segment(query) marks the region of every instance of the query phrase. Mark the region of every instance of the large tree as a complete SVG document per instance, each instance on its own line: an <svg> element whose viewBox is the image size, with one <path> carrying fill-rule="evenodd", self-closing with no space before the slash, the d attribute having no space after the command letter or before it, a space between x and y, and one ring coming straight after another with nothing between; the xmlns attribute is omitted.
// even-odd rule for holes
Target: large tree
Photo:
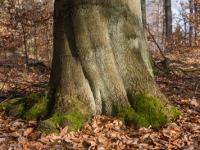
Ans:
<svg viewBox="0 0 200 150"><path fill-rule="evenodd" d="M133 124L146 126L163 124L178 116L179 112L172 106L169 103L157 88L152 71L147 50L147 44L145 39L142 21L141 4L140 0L55 0L54 9L54 49L51 76L49 86L46 90L47 99L43 97L28 109L23 116L28 119L43 116L45 120L41 122L38 128L53 132L57 123L61 126L69 125L72 130L80 127L82 123L94 115L102 114L117 117L123 120L128 124ZM30 102L34 98L28 97L26 101ZM39 105L41 103L46 107L44 109Z"/></svg>

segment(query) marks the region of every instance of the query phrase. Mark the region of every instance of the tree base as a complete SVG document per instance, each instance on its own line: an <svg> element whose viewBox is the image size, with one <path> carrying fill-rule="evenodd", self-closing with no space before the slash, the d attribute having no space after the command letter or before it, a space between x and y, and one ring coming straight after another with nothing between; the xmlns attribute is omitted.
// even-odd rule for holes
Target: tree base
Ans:
<svg viewBox="0 0 200 150"><path fill-rule="evenodd" d="M127 125L146 126L144 127L153 126L159 126L171 122L172 119L176 118L183 114L177 110L173 105L172 107L166 99L165 101L165 105L158 99L152 97L145 94L140 94L132 98L131 105L129 105L118 108L117 117L121 120ZM59 132L58 127L62 127L69 126L69 131L75 131L81 128L84 122L88 121L91 118L92 114L89 110L89 106L84 106L84 104L75 100L74 103L73 108L69 108L71 109L65 113L60 112L55 110L51 117L40 122L37 129L41 131L45 131L47 134L52 132L57 133ZM22 118L26 120L38 120L44 119L49 112L47 111L49 107L48 104L49 101L48 96L40 96L36 94L30 94L28 97L22 98L13 99L7 102L2 103L0 106L0 110L6 107L7 112L10 116Z"/></svg>

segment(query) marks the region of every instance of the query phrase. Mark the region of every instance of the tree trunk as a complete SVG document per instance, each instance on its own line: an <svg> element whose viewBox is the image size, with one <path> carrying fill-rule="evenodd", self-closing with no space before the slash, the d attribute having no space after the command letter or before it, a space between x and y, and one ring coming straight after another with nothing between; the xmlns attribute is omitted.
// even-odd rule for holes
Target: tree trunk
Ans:
<svg viewBox="0 0 200 150"><path fill-rule="evenodd" d="M197 0L197 2L195 2L195 19L196 23L195 30L195 40L198 41L200 36L200 31L199 33L200 29L200 15L199 17L200 11L200 4Z"/></svg>
<svg viewBox="0 0 200 150"><path fill-rule="evenodd" d="M166 36L170 36L172 33L172 17L171 4L171 0L165 0L165 14L166 28Z"/></svg>
<svg viewBox="0 0 200 150"><path fill-rule="evenodd" d="M29 64L29 60L28 56L29 58L28 53L27 42L26 33L25 26L22 22L22 29L23 35L24 49L26 61L26 65L28 66Z"/></svg>
<svg viewBox="0 0 200 150"><path fill-rule="evenodd" d="M171 4L171 0L165 0L165 21L166 31L165 29L166 33L166 41L170 41L171 39L170 40L170 36L172 33L172 17ZM172 50L170 46L166 46L166 48L167 52L172 53Z"/></svg>
<svg viewBox="0 0 200 150"><path fill-rule="evenodd" d="M50 96L49 109L51 118L46 120L41 123L40 128L46 128L51 126L53 121L57 120L59 124L62 119L62 125L76 126L72 130L81 126L76 125L76 121L82 119L80 124L88 119L93 115L101 114L114 116L120 118L128 123L133 123L147 126L151 124L154 125L159 125L167 122L170 117L175 117L175 108L171 106L158 89L156 85L149 60L142 22L141 4L140 0L111 0L107 1L95 0L56 0L54 6L54 48L51 77L50 76L49 91ZM152 122L138 123L137 121L146 116L157 116L148 114L150 110L149 106L139 108L137 100L141 101L146 100L145 104L151 102L156 112L163 115L161 120L165 117L165 122L157 121ZM144 108L148 113L142 117L134 113L139 112ZM150 96L161 98L159 102L151 97ZM163 104L156 108L157 102Z"/></svg>
<svg viewBox="0 0 200 150"><path fill-rule="evenodd" d="M194 8L194 2L193 1L189 1L190 11L190 19L189 32L189 41L191 45L192 43L193 38L192 40L193 37L193 27L192 23L194 23L194 13L193 15L194 11L193 12Z"/></svg>
<svg viewBox="0 0 200 150"><path fill-rule="evenodd" d="M141 6L142 16L142 20L143 26L145 29L147 24L146 13L146 0L141 0Z"/></svg>

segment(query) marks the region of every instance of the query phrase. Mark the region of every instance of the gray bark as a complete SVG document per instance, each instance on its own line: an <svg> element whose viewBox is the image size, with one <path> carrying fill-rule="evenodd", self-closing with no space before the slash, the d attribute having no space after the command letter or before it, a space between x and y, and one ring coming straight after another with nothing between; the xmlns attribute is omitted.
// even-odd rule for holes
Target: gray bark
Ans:
<svg viewBox="0 0 200 150"><path fill-rule="evenodd" d="M62 99L68 99L69 95L77 97L90 105L94 114L103 114L114 115L116 106L130 103L129 102L129 97L139 92L143 92L152 93L153 96L158 92L154 81L149 59L142 23L141 5L139 0L133 1L129 0L123 1L99 1L97 0L92 2L88 0L83 1L61 0L59 1L55 1L54 26L54 50L50 86L52 91L56 91L56 88L61 88L60 100L56 100L54 109L58 109L63 108L68 102ZM156 87L152 91L152 85Z"/></svg>
<svg viewBox="0 0 200 150"><path fill-rule="evenodd" d="M142 18L142 22L145 29L147 24L146 13L146 0L141 0L141 4Z"/></svg>
<svg viewBox="0 0 200 150"><path fill-rule="evenodd" d="M171 0L165 0L165 14L166 28L166 36L170 36L172 33L172 15L171 4Z"/></svg>

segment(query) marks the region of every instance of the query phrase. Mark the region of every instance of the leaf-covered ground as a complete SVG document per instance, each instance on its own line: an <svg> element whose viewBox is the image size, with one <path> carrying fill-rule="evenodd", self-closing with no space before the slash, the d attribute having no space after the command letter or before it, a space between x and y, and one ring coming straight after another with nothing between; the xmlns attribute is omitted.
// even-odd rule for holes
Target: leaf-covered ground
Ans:
<svg viewBox="0 0 200 150"><path fill-rule="evenodd" d="M176 149L189 150L200 150L200 78L199 69L195 65L200 63L188 60L179 62L172 57L170 58L174 60L171 66L174 71L169 74L159 73L156 77L157 84L174 106L175 105L185 115L162 127L151 127L146 128L142 127L127 127L119 120L115 118L104 116L95 116L92 120L88 122L77 132L68 132L68 127L62 128L58 127L60 131L60 134L54 134L46 135L43 133L36 131L37 122L33 121L25 121L21 119L15 119L8 116L2 110L0 117L0 150L17 149L27 149L60 150L67 149L65 150L75 149L106 150L111 149L116 150L120 149L129 150L139 149L142 150L166 150ZM0 101L3 102L15 97L19 97L27 95L32 92L41 92L48 82L50 70L46 67L39 65L34 65L34 63L28 67L24 65L24 58L17 58L13 59L11 57L0 63Z"/></svg>

